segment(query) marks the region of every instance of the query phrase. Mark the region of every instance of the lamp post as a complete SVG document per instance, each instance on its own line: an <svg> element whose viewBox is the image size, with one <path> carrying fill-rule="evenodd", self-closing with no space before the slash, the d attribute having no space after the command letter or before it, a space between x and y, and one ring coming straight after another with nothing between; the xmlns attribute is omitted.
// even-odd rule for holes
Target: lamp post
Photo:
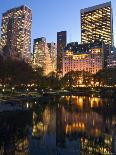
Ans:
<svg viewBox="0 0 116 155"><path fill-rule="evenodd" d="M4 97L5 88L4 90L4 88L2 89L3 97Z"/></svg>
<svg viewBox="0 0 116 155"><path fill-rule="evenodd" d="M13 93L15 88L13 86L12 89L12 93Z"/></svg>
<svg viewBox="0 0 116 155"><path fill-rule="evenodd" d="M29 88L27 88L26 90L27 92L27 96L28 94Z"/></svg>

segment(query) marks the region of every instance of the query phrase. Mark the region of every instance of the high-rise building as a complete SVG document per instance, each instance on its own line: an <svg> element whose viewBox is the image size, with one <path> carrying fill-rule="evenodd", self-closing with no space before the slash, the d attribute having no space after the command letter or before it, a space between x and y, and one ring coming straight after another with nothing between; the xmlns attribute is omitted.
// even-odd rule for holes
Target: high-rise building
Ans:
<svg viewBox="0 0 116 155"><path fill-rule="evenodd" d="M46 73L46 75L53 71L53 67L52 62L50 55L48 46L47 45L46 39L45 37L41 37L41 38L34 39L33 54L33 65L37 67L42 67L44 72L45 75Z"/></svg>
<svg viewBox="0 0 116 155"><path fill-rule="evenodd" d="M60 31L62 32L57 32L57 73L61 76L62 76L63 62L63 51L66 45L67 41L67 32L65 31Z"/></svg>
<svg viewBox="0 0 116 155"><path fill-rule="evenodd" d="M92 43L84 44L78 44L77 42L73 42L68 44L67 45L64 50L63 59L63 76L67 73L71 71L84 71L89 72L93 74L94 74L100 70L102 70L104 67L104 49L103 42L99 42L101 41Z"/></svg>
<svg viewBox="0 0 116 155"><path fill-rule="evenodd" d="M37 66L44 67L45 65L45 50L46 38L43 37L41 38L34 39L33 50L33 58L34 64L37 64Z"/></svg>
<svg viewBox="0 0 116 155"><path fill-rule="evenodd" d="M81 14L81 43L90 43L100 39L104 41L104 43L108 45L113 46L113 16L112 11L111 2L106 2L108 3L105 3L91 7L83 9L82 8L80 12Z"/></svg>
<svg viewBox="0 0 116 155"><path fill-rule="evenodd" d="M21 7L14 8L9 10L4 13L3 12L2 19L2 25L1 32L2 30L1 38L2 46L4 53L5 56L9 56L13 58L14 59L24 59L25 61L29 61L30 57L31 47L31 32L32 18L32 14L31 9L30 9L26 6L19 6Z"/></svg>
<svg viewBox="0 0 116 155"><path fill-rule="evenodd" d="M56 43L52 42L51 43L47 43L50 55L52 62L54 73L56 70L56 66L57 54L56 56L57 52L57 47Z"/></svg>

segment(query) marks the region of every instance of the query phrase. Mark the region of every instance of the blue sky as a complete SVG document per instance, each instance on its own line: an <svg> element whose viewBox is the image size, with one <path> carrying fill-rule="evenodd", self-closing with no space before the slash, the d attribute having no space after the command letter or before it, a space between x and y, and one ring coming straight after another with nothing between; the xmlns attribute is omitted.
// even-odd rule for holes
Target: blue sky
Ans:
<svg viewBox="0 0 116 155"><path fill-rule="evenodd" d="M11 8L25 4L25 5L29 6L32 10L32 42L33 44L33 39L39 37L43 36L46 37L48 42L52 42L52 41L56 42L56 38L57 34L58 31L67 30L68 36L68 42L72 41L76 41L80 42L80 9L99 4L106 2L108 2L105 0L0 0L0 26L1 24L2 13ZM114 25L114 36L115 46L116 44L116 0L112 0L113 13Z"/></svg>

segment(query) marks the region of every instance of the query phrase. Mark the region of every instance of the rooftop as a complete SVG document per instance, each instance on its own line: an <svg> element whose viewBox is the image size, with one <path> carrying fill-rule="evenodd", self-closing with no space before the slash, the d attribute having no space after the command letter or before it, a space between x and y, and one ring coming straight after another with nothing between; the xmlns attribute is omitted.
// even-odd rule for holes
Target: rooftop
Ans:
<svg viewBox="0 0 116 155"><path fill-rule="evenodd" d="M13 9L10 9L3 13L4 16L7 12L8 13L14 11L16 11L22 8L25 8L31 11L31 10L28 6L24 5L20 5L22 6L11 8Z"/></svg>
<svg viewBox="0 0 116 155"><path fill-rule="evenodd" d="M104 42L100 41L96 41L92 43L80 44L77 43L79 42L74 42L68 43L66 47L64 48L64 52L70 51L74 53L72 54L79 54L83 53L88 54L90 50L90 49L101 48L102 48L102 43Z"/></svg>
<svg viewBox="0 0 116 155"><path fill-rule="evenodd" d="M112 1L108 2L97 5L83 9L80 10L81 13L86 13L87 12L94 11L94 10L106 7L111 7L111 2Z"/></svg>

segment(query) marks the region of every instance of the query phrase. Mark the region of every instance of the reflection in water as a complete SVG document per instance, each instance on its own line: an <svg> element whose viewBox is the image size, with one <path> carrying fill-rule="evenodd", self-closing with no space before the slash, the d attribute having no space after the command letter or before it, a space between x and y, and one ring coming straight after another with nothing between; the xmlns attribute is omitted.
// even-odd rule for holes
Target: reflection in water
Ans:
<svg viewBox="0 0 116 155"><path fill-rule="evenodd" d="M112 113L108 114L108 113L101 112L101 110L107 108L108 111L106 111L113 112L108 110L112 110L114 107L112 106L115 106L113 102L110 102L110 106L108 106L109 104L109 99L107 99L107 102L98 97L92 97L94 96L87 98L88 97L74 96L68 96L64 98L68 101L67 102L71 105L71 108L70 108L66 106L65 110L64 111L64 107L62 107L65 114L64 120L65 124L65 138L67 135L68 139L75 140L79 138L80 138L80 153L83 154L110 154L114 151L113 148L113 141L115 130L115 125L116 118L114 117L112 117ZM74 110L75 108L73 108L73 112L71 109L73 105L75 107L76 104L78 111L78 112ZM62 116L61 121L63 118ZM112 109L109 108L113 107L112 108Z"/></svg>
<svg viewBox="0 0 116 155"><path fill-rule="evenodd" d="M56 115L55 110L53 107L52 109L48 106L47 105L43 112L41 116L37 115L34 111L33 114L33 121L32 134L32 138L37 140L38 142L38 147L41 147L39 148L43 147L44 144L44 147L54 147L56 142L55 141L56 133L55 135L56 131L55 133L56 129Z"/></svg>
<svg viewBox="0 0 116 155"><path fill-rule="evenodd" d="M85 105L86 106L87 104L87 107L91 107L91 108L100 106L101 104L102 106L102 101L100 97L95 97L91 96L93 97L81 96L66 96L65 99L66 99L68 104L73 104L77 105L78 109L83 109ZM64 96L63 97L64 99Z"/></svg>
<svg viewBox="0 0 116 155"><path fill-rule="evenodd" d="M40 105L36 101L36 104L33 103L33 113L25 113L25 117L20 117L23 115L19 115L14 114L13 116L7 117L3 115L0 120L0 155L61 155L96 155L109 154L113 153L116 154L116 107L115 98L100 98L102 97L91 95L93 96L64 96L47 101L47 98L45 104L42 100Z"/></svg>
<svg viewBox="0 0 116 155"><path fill-rule="evenodd" d="M0 155L26 155L28 154L29 142L27 137L28 131L28 126L30 126L32 124L31 113L30 111L26 112L20 112L2 113L0 115Z"/></svg>

